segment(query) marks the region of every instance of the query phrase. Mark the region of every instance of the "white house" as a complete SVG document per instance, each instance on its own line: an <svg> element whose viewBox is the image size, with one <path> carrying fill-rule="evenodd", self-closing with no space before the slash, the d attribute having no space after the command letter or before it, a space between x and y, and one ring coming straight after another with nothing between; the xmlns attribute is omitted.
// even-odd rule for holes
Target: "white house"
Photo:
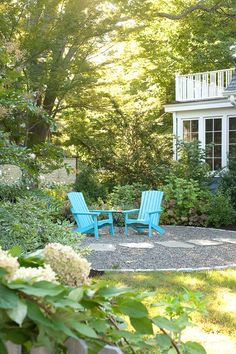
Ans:
<svg viewBox="0 0 236 354"><path fill-rule="evenodd" d="M165 106L165 111L173 114L174 151L175 159L177 159L176 152L176 139L180 139L187 142L193 141L195 139L201 141L201 146L205 149L208 144L212 144L210 149L207 149L207 161L214 171L227 165L228 156L236 156L236 69L226 69L222 70L184 75L176 75L176 102Z"/></svg>

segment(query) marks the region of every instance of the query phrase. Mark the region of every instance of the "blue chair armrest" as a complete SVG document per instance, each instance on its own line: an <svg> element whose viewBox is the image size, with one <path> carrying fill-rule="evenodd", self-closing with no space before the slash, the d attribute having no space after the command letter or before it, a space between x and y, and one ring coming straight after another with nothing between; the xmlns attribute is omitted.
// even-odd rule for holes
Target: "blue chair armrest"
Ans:
<svg viewBox="0 0 236 354"><path fill-rule="evenodd" d="M134 209L132 210L122 211L122 213L127 214L137 212L139 212L140 209Z"/></svg>
<svg viewBox="0 0 236 354"><path fill-rule="evenodd" d="M73 211L72 213L76 215L88 215L95 216L100 214L100 212L79 212Z"/></svg>
<svg viewBox="0 0 236 354"><path fill-rule="evenodd" d="M149 215L161 213L163 211L161 210L156 210L158 211L147 212Z"/></svg>
<svg viewBox="0 0 236 354"><path fill-rule="evenodd" d="M92 212L106 213L113 213L117 211L112 210L89 210Z"/></svg>

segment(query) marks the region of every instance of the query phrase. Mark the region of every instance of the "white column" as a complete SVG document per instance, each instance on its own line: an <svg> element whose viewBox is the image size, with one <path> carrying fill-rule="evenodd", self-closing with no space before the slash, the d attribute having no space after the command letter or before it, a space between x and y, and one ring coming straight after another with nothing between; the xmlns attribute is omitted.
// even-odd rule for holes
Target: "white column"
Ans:
<svg viewBox="0 0 236 354"><path fill-rule="evenodd" d="M177 116L176 112L173 112L173 159L175 160L177 159L176 144L176 140L178 132L177 120Z"/></svg>
<svg viewBox="0 0 236 354"><path fill-rule="evenodd" d="M222 167L223 167L227 166L227 162L228 146L228 118L226 114L225 113L222 117Z"/></svg>
<svg viewBox="0 0 236 354"><path fill-rule="evenodd" d="M204 117L202 116L200 116L198 122L198 127L199 131L198 138L201 144L200 145L201 148L205 149L205 126Z"/></svg>

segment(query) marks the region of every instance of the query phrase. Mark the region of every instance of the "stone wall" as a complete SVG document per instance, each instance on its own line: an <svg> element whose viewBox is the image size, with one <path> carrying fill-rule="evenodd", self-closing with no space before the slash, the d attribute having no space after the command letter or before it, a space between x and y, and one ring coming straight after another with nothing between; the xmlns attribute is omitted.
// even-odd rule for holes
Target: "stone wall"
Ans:
<svg viewBox="0 0 236 354"><path fill-rule="evenodd" d="M51 182L70 184L68 183L73 183L75 182L76 174L75 175L76 167L76 159L74 158L67 158L69 159L65 159L65 162L72 167L72 170L69 175L64 167L53 172L49 174L45 174L44 173L42 182L45 183L53 183ZM21 171L19 167L12 165L0 165L0 182L10 185L19 181L20 181L21 177Z"/></svg>

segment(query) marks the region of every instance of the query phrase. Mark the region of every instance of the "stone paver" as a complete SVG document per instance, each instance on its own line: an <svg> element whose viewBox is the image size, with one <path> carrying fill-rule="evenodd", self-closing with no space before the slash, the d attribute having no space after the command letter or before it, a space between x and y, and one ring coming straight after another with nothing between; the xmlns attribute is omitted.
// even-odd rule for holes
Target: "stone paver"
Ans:
<svg viewBox="0 0 236 354"><path fill-rule="evenodd" d="M191 245L188 243L183 242L179 241L165 241L159 242L155 241L155 243L161 245L165 247L176 248L193 248L194 246L195 245Z"/></svg>
<svg viewBox="0 0 236 354"><path fill-rule="evenodd" d="M219 241L223 243L226 242L227 243L236 244L236 237L235 239L231 238L219 238L217 239L213 238L214 241Z"/></svg>
<svg viewBox="0 0 236 354"><path fill-rule="evenodd" d="M114 245L110 244L103 243L105 244L97 243L98 244L94 243L92 245L92 242L89 246L89 247L92 251L101 252L113 252L117 249L116 248Z"/></svg>
<svg viewBox="0 0 236 354"><path fill-rule="evenodd" d="M119 246L131 248L139 248L144 249L149 248L149 249L154 247L154 244L142 242L134 243L129 242L131 243L120 243Z"/></svg>
<svg viewBox="0 0 236 354"><path fill-rule="evenodd" d="M220 245L224 242L220 242L213 240L201 240L197 239L199 240L193 239L195 240L188 240L188 242L199 246L213 246Z"/></svg>

